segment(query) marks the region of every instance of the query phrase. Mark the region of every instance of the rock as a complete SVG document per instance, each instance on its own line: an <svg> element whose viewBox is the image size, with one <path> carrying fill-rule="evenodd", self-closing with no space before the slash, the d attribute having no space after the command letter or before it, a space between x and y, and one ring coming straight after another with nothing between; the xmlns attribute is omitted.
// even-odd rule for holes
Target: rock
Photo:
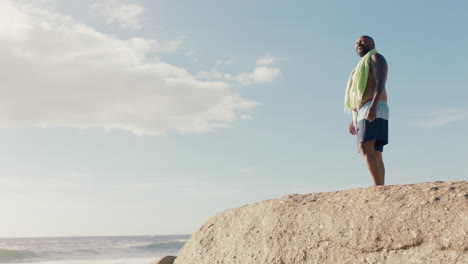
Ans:
<svg viewBox="0 0 468 264"><path fill-rule="evenodd" d="M164 257L158 261L153 264L173 264L176 258L175 256L166 256Z"/></svg>
<svg viewBox="0 0 468 264"><path fill-rule="evenodd" d="M175 264L254 264L361 263L468 263L468 181L453 181L405 185L379 186L326 193L316 193L304 195L293 194L276 199L263 201L219 213L207 221L188 241L178 254Z"/></svg>

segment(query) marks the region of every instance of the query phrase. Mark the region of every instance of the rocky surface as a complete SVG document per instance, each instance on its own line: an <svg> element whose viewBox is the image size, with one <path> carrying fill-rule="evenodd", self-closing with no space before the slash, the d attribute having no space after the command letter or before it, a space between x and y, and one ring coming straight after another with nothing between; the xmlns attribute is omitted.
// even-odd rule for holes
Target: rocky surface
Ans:
<svg viewBox="0 0 468 264"><path fill-rule="evenodd" d="M386 186L374 186L366 188L326 193L316 193L304 195L294 194L225 211L212 217L193 235L179 253L174 264L254 264L351 263L468 263L468 181L463 181L441 182Z"/></svg>
<svg viewBox="0 0 468 264"><path fill-rule="evenodd" d="M155 264L173 264L176 258L175 256L166 256L162 258L154 263Z"/></svg>

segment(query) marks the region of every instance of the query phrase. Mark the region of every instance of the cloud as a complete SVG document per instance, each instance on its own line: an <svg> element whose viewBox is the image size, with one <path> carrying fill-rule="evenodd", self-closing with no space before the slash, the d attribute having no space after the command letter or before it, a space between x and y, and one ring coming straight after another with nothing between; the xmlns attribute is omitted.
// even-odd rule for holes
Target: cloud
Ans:
<svg viewBox="0 0 468 264"><path fill-rule="evenodd" d="M40 8L48 7L52 7L56 5L57 0L17 0L15 1L24 4L26 4L31 6L42 7Z"/></svg>
<svg viewBox="0 0 468 264"><path fill-rule="evenodd" d="M69 189L81 187L85 185L81 180L75 179L58 179L54 178L40 179L21 179L16 177L14 178L12 177L8 178L2 177L0 180L0 187L5 190L8 189L19 190L32 189L48 191L52 190L63 189Z"/></svg>
<svg viewBox="0 0 468 264"><path fill-rule="evenodd" d="M137 29L142 29L142 24L143 16L145 9L143 6L137 4L131 3L127 3L123 1L119 0L108 0L106 1L98 1L95 3L91 4L91 8L98 13L104 16L108 24L115 23L124 28Z"/></svg>
<svg viewBox="0 0 468 264"><path fill-rule="evenodd" d="M445 110L437 111L422 115L425 120L421 121L415 122L410 123L410 125L427 128L431 128L440 127L452 123L463 120L468 119L468 109L449 109Z"/></svg>
<svg viewBox="0 0 468 264"><path fill-rule="evenodd" d="M252 72L248 73L241 73L237 75L233 75L228 73L224 73L217 70L213 70L209 72L205 71L199 72L196 76L197 78L205 80L220 80L234 83L244 85L248 85L256 83L264 83L271 82L278 78L281 74L281 70L277 68L265 67L256 67Z"/></svg>
<svg viewBox="0 0 468 264"><path fill-rule="evenodd" d="M106 130L125 130L140 135L148 134L161 135L171 131L179 133L193 133L211 131L217 128L228 127L260 103L245 99L233 91L232 84L224 80L200 80L183 68L166 63L157 58L149 59L160 53L177 51L181 41L162 41L142 38L122 39L99 32L91 27L77 22L71 17L62 15L54 11L41 9L13 1L3 0L0 9L0 72L2 83L0 90L0 127L55 127L98 128ZM260 69L247 76L247 80L254 82L264 82L278 74L279 70Z"/></svg>
<svg viewBox="0 0 468 264"><path fill-rule="evenodd" d="M256 67L253 73L248 76L248 78L254 82L261 83L271 82L279 76L281 72L278 68L260 67Z"/></svg>
<svg viewBox="0 0 468 264"><path fill-rule="evenodd" d="M257 59L256 63L260 65L268 65L281 61L286 61L289 59L285 57L275 57L271 55L266 55L262 57L258 59Z"/></svg>
<svg viewBox="0 0 468 264"><path fill-rule="evenodd" d="M234 59L217 59L216 61L216 65L231 65L235 63Z"/></svg>
<svg viewBox="0 0 468 264"><path fill-rule="evenodd" d="M171 190L177 193L191 194L207 196L213 195L220 196L229 196L241 194L241 190L230 187L223 185L204 182L196 181L163 181L161 182L149 182L135 183L115 185L111 187L116 190L135 191L164 191Z"/></svg>
<svg viewBox="0 0 468 264"><path fill-rule="evenodd" d="M253 174L258 173L262 170L260 168L256 167L243 167L239 169L239 172L242 174Z"/></svg>
<svg viewBox="0 0 468 264"><path fill-rule="evenodd" d="M221 72L217 70L214 70L210 71L201 71L195 75L197 79L206 80L214 80L219 79L230 82L233 82L235 79L232 74L226 73Z"/></svg>
<svg viewBox="0 0 468 264"><path fill-rule="evenodd" d="M241 120L253 120L253 117L252 116L243 114L242 116L241 114Z"/></svg>
<svg viewBox="0 0 468 264"><path fill-rule="evenodd" d="M187 56L191 58L193 62L198 62L199 60L198 56L198 52L196 50L190 49L192 50L188 50L186 53Z"/></svg>

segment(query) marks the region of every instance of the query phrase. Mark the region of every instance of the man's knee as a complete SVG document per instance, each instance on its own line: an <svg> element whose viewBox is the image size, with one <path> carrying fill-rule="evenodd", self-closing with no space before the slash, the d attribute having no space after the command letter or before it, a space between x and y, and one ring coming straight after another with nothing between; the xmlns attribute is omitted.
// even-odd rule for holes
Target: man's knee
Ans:
<svg viewBox="0 0 468 264"><path fill-rule="evenodd" d="M373 141L367 141L361 142L359 145L359 149L362 156L371 155L369 154L373 155L375 154L374 149L375 144L375 140L371 140Z"/></svg>
<svg viewBox="0 0 468 264"><path fill-rule="evenodd" d="M378 160L382 162L383 161L382 152L376 150L375 153L376 156Z"/></svg>

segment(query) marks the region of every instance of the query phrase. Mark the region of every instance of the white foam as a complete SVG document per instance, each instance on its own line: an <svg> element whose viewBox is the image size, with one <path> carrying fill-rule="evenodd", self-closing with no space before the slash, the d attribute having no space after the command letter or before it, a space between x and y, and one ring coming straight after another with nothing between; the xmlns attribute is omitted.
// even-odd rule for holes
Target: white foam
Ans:
<svg viewBox="0 0 468 264"><path fill-rule="evenodd" d="M156 258L131 258L113 259L105 260L107 259L99 260L68 260L50 261L38 262L34 262L34 264L148 264L153 263L160 259L161 258L154 257ZM13 264L31 264L31 262L16 262Z"/></svg>

